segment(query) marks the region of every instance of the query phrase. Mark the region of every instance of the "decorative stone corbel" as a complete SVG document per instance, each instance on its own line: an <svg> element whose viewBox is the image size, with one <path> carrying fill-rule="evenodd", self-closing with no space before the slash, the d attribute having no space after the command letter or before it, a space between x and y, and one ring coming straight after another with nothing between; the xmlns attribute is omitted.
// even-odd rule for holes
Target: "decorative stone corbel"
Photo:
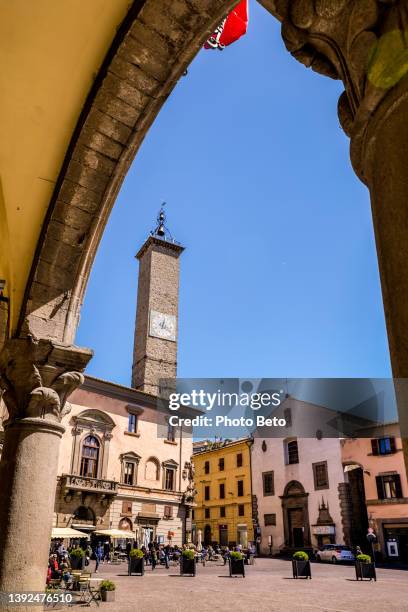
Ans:
<svg viewBox="0 0 408 612"><path fill-rule="evenodd" d="M92 356L92 351L76 347L63 345L44 339L38 340L29 336L25 338L16 338L8 341L0 354L0 387L3 391L3 398L9 414L9 421L25 418L39 418L59 422L65 414L69 412L70 406L66 401L69 395L79 386L83 383L84 378L82 372Z"/></svg>
<svg viewBox="0 0 408 612"><path fill-rule="evenodd" d="M276 10L282 22L282 36L288 50L297 60L321 74L343 81L345 89L339 100L338 111L340 122L345 132L352 139L351 158L355 171L363 182L367 183L364 154L366 129L370 118L392 88L398 84L408 72L408 9L407 0L275 0Z"/></svg>

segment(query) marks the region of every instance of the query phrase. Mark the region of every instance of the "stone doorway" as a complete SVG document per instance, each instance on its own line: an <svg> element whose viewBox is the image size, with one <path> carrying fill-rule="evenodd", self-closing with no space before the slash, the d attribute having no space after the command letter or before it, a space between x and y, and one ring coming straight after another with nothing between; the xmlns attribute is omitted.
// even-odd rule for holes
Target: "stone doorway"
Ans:
<svg viewBox="0 0 408 612"><path fill-rule="evenodd" d="M310 527L308 507L308 493L306 493L301 483L297 481L291 481L286 485L283 497L281 495L285 540L285 545L290 548L300 548L311 545L310 540Z"/></svg>

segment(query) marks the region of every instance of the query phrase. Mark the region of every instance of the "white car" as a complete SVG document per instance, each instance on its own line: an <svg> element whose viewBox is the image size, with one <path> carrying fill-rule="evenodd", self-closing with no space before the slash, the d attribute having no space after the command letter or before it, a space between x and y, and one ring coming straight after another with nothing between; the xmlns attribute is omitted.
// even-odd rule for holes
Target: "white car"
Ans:
<svg viewBox="0 0 408 612"><path fill-rule="evenodd" d="M316 551L315 556L317 561L325 561L333 563L342 562L354 562L355 558L351 548L344 545L329 544L323 546L322 549Z"/></svg>

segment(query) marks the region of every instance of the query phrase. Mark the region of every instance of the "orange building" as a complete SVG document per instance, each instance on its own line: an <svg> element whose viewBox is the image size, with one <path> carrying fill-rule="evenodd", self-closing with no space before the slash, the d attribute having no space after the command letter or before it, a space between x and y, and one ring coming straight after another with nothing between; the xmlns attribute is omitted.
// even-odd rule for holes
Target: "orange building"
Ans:
<svg viewBox="0 0 408 612"><path fill-rule="evenodd" d="M399 427L397 423L391 423L381 428L381 437L378 437L378 432L372 437L342 440L342 459L345 470L354 481L364 488L369 526L373 528L377 538L376 550L380 553L383 559L389 561L394 560L408 562L408 486Z"/></svg>

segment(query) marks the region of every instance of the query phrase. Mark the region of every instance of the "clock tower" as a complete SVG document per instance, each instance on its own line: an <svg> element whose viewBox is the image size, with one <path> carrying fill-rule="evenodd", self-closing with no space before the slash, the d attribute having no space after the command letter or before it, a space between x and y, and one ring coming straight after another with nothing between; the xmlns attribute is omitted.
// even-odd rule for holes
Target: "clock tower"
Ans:
<svg viewBox="0 0 408 612"><path fill-rule="evenodd" d="M181 245L174 241L165 225L165 214L162 206L157 218L157 226L140 249L136 256L139 262L138 292L132 374L132 388L157 395L159 391L159 378L176 378L177 362L178 309L179 293L179 257L184 249Z"/></svg>

